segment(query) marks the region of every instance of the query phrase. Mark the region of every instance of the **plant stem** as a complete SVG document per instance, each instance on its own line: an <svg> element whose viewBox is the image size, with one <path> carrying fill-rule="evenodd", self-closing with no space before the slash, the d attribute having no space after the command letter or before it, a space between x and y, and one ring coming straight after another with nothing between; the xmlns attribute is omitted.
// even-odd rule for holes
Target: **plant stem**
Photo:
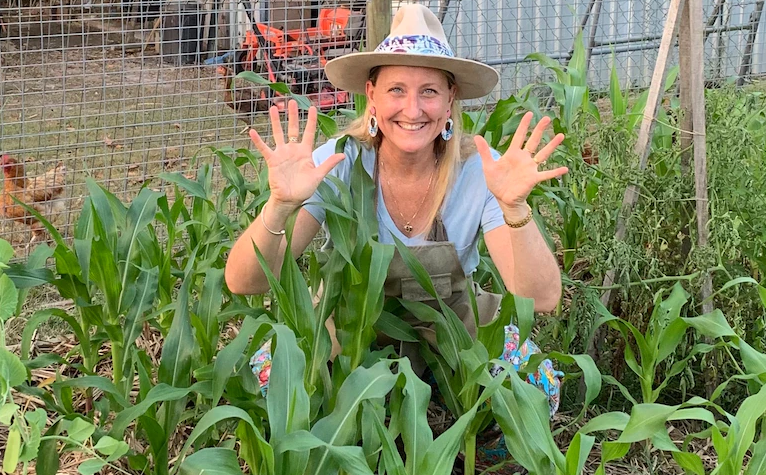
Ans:
<svg viewBox="0 0 766 475"><path fill-rule="evenodd" d="M113 341L111 350L113 366L113 381L117 387L123 389L122 394L127 397L128 388L123 386L123 370L124 350L122 347L122 342Z"/></svg>
<svg viewBox="0 0 766 475"><path fill-rule="evenodd" d="M475 466L476 462L476 433L470 431L465 434L464 441L465 449L464 453L465 457L463 475L474 475L476 472Z"/></svg>
<svg viewBox="0 0 766 475"><path fill-rule="evenodd" d="M685 281L689 281L699 277L700 273L699 271L688 275L676 276L668 276L642 280L625 284L617 284L606 286L588 286L589 288L599 290L609 290L645 284L666 282Z"/></svg>

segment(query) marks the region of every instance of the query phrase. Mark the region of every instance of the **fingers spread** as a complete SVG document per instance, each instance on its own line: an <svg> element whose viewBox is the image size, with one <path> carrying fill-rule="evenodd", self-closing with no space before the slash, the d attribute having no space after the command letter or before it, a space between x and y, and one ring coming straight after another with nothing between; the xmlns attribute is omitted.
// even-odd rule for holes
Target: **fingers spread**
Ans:
<svg viewBox="0 0 766 475"><path fill-rule="evenodd" d="M315 138L317 122L317 110L315 106L310 106L308 113L308 117L302 140L303 145L313 145Z"/></svg>
<svg viewBox="0 0 766 475"><path fill-rule="evenodd" d="M276 106L272 106L269 110L269 115L271 120L273 137L276 145L284 145L284 134L282 126L280 120L279 110Z"/></svg>
<svg viewBox="0 0 766 475"><path fill-rule="evenodd" d="M544 116L537 124L534 129L529 139L524 147L525 150L534 155L542 139L543 134L545 130L550 123L550 119L548 116Z"/></svg>
<svg viewBox="0 0 766 475"><path fill-rule="evenodd" d="M335 166L345 158L345 154L341 153L337 153L332 155L325 160L322 164L317 167L317 171L321 174L322 177L326 176Z"/></svg>
<svg viewBox="0 0 766 475"><path fill-rule="evenodd" d="M533 112L527 112L523 117L516 131L513 136L509 149L513 148L520 149L525 141L529 126L533 117Z"/></svg>

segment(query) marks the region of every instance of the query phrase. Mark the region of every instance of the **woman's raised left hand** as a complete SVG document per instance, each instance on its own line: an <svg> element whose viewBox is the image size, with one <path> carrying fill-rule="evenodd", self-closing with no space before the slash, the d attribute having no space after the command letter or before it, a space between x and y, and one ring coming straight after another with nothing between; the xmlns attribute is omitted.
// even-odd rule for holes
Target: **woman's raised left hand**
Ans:
<svg viewBox="0 0 766 475"><path fill-rule="evenodd" d="M492 192L506 212L513 210L518 210L523 218L527 211L526 200L531 191L537 184L563 175L568 171L568 167L561 167L549 170L539 170L540 165L545 163L556 148L564 139L564 134L558 134L542 148L538 151L544 132L550 124L551 119L546 116L539 121L533 130L528 140L524 143L533 116L533 112L528 112L523 117L516 131L506 152L497 160L492 157L489 145L483 137L476 135L474 140L481 158L486 181L489 191Z"/></svg>

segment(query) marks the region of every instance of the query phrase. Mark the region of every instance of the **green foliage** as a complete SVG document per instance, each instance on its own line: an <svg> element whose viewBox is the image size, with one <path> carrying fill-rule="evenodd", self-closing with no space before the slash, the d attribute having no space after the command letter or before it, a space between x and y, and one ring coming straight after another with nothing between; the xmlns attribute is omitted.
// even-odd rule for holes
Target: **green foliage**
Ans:
<svg viewBox="0 0 766 475"><path fill-rule="evenodd" d="M274 475L301 473L449 474L461 450L467 473L475 469L477 435L495 421L502 429L511 460L533 474L580 475L594 447L601 446L600 474L637 444L666 454L687 473L709 475L690 443L696 438L709 440L719 459L710 475L761 474L766 455L762 432L766 393L763 311L766 307L763 206L763 150L766 145L766 107L762 94L725 90L708 93L711 190L711 245L682 252L684 244L695 242L694 227L685 205L692 181L682 167L678 142L678 104L670 99L662 104L647 171L640 172L631 149L647 97L624 92L613 69L608 94L608 110L599 111L587 81L584 49L579 36L567 67L541 55L530 55L555 77L541 88L533 85L498 103L492 111L467 111L462 119L468 132L482 135L502 153L525 111L552 116L555 130L568 138L550 161L571 167L565 178L541 184L530 196L538 226L560 256L571 301L536 326L533 301L505 293L497 270L485 254L475 280L504 294L500 315L472 338L453 310L440 299L425 269L402 243L389 247L378 242L371 179L356 159L349 187L336 179L320 186L333 246L307 255L308 269L297 264L289 248L278 272L266 270L272 294L247 298L230 294L222 278L226 255L238 235L251 223L269 197L267 170L249 150L213 149L214 166L202 163L195 178L163 173L166 194L144 187L129 204L92 181L70 242L43 220L56 245L36 247L26 262L9 264L13 248L0 240L0 424L9 431L2 462L6 473L35 461L38 474L56 474L61 452L78 451L87 454L78 469L83 475L105 470L164 474L243 473ZM546 357L569 369L568 386L581 378L584 389L578 415L568 427L552 432L545 395L523 380ZM428 409L432 389L393 348L375 347L379 331L401 341L418 342L455 423L437 437L429 426ZM18 315L30 287L50 283L61 297L74 300L74 310L39 310L27 320L17 354L5 348L5 323ZM436 307L403 300L385 301L383 287L388 265L398 251L417 283L438 302ZM591 357L576 353L592 331L608 325L618 358L633 378L600 373ZM505 362L491 359L502 352L504 326L517 324L523 341L531 334L546 348L517 373ZM38 327L53 318L66 323L78 342L71 355L32 354L32 337ZM715 349L726 357L723 381L707 399L686 396L706 354ZM626 411L598 408L561 452L553 437L577 426L599 400L603 381L625 400ZM623 243L611 239L626 184L637 183L642 195ZM249 355L270 339L274 360L266 399L248 365ZM597 301L601 277L612 265L625 269L614 284L622 300L614 315ZM722 309L700 316L696 296L701 274L716 271L713 302ZM405 312L435 326L438 353L398 317ZM680 444L668 438L668 425L687 420L702 428ZM164 340L158 365L153 363L140 341L152 331ZM330 369L327 364L332 344L324 322L333 315L342 352ZM28 372L44 366L57 371L51 386L31 386ZM46 407L24 412L10 397L15 390L42 400ZM333 117L320 115L320 129L328 136L338 129ZM536 93L551 93L555 109L542 111ZM180 450L167 442L179 436L179 427L192 429ZM79 414L71 402L77 393L85 396L89 410ZM111 361L112 373L101 377L96 370L106 357ZM356 111L339 111L351 119L364 109L359 99ZM489 374L495 364L505 369L498 378ZM676 71L670 73L665 90L674 87ZM275 92L289 94L280 84L268 84Z"/></svg>

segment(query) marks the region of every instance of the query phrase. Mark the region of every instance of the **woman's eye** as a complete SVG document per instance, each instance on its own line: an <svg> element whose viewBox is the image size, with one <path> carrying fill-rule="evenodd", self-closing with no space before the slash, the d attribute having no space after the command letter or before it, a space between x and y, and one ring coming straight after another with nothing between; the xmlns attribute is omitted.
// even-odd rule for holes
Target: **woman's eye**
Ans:
<svg viewBox="0 0 766 475"><path fill-rule="evenodd" d="M435 89L429 88L428 88L424 90L424 93L428 95L434 95L438 93Z"/></svg>

